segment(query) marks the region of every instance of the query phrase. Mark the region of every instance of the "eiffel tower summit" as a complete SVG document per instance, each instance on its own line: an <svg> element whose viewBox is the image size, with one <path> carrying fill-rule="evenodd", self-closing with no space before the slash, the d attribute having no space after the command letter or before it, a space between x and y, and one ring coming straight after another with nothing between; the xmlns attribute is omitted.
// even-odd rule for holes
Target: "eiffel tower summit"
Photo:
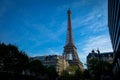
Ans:
<svg viewBox="0 0 120 80"><path fill-rule="evenodd" d="M70 8L67 12L68 16L68 23L67 30L66 43L64 47L63 57L66 59L71 66L75 66L79 69L83 70L83 65L81 61L80 61L77 53L77 49L74 43L74 42L72 31L72 27L71 16L71 12Z"/></svg>

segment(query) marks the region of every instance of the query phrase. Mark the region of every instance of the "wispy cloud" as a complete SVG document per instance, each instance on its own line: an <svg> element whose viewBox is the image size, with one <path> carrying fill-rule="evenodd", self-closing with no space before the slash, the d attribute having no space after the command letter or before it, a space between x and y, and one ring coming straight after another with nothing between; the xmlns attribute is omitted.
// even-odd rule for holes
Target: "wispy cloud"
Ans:
<svg viewBox="0 0 120 80"><path fill-rule="evenodd" d="M79 14L76 18L75 16L72 21L73 21L73 24L74 28L83 28L84 26L84 30L86 27L86 29L91 31L92 32L96 32L105 31L106 30L107 22L107 4L105 3L103 3L101 7L101 4L95 5L94 4L94 8L89 11L88 11L87 15L85 12L84 16L80 15Z"/></svg>
<svg viewBox="0 0 120 80"><path fill-rule="evenodd" d="M97 36L88 38L88 41L86 41L86 45L84 46L83 50L87 52L91 51L93 49L99 48L101 52L107 52L112 51L111 42L108 36L104 35L99 35L101 36Z"/></svg>
<svg viewBox="0 0 120 80"><path fill-rule="evenodd" d="M88 38L88 41L87 39L82 47L84 47L82 49L78 51L79 55L79 56L83 61L84 63L86 59L86 56L90 53L88 52L92 52L90 51L94 49L96 50L98 47L101 53L106 52L112 52L113 51L111 46L111 42L109 36L107 35L101 35L97 36L92 36Z"/></svg>

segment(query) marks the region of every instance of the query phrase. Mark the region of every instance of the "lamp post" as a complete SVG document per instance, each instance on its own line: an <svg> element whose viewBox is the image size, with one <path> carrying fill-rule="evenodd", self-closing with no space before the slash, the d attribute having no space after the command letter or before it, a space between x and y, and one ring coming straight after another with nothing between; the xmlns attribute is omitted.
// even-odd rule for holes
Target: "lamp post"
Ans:
<svg viewBox="0 0 120 80"><path fill-rule="evenodd" d="M101 55L99 49L97 49L99 61L99 72L98 70L99 74L99 80L101 78L102 72L102 66L101 59Z"/></svg>

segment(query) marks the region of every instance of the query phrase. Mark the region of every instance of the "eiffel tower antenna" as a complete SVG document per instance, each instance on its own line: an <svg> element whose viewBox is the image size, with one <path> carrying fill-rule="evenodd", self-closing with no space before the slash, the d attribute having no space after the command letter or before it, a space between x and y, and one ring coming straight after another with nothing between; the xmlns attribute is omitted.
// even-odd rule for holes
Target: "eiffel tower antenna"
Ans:
<svg viewBox="0 0 120 80"><path fill-rule="evenodd" d="M73 35L72 30L72 26L71 17L71 13L72 15L70 8L69 8L67 12L68 16L68 21L67 34L66 41L66 45L74 45Z"/></svg>

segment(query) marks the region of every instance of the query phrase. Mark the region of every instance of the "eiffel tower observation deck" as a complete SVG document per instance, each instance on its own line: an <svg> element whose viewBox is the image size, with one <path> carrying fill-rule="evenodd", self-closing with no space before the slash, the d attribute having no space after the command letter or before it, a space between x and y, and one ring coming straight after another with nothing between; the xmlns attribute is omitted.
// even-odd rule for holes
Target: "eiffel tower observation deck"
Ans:
<svg viewBox="0 0 120 80"><path fill-rule="evenodd" d="M68 23L67 30L66 43L64 47L63 56L69 63L71 66L77 66L79 69L83 70L83 65L79 58L77 53L77 49L74 43L73 35L72 32L72 28L71 15L71 11L70 8L67 12L68 16Z"/></svg>

